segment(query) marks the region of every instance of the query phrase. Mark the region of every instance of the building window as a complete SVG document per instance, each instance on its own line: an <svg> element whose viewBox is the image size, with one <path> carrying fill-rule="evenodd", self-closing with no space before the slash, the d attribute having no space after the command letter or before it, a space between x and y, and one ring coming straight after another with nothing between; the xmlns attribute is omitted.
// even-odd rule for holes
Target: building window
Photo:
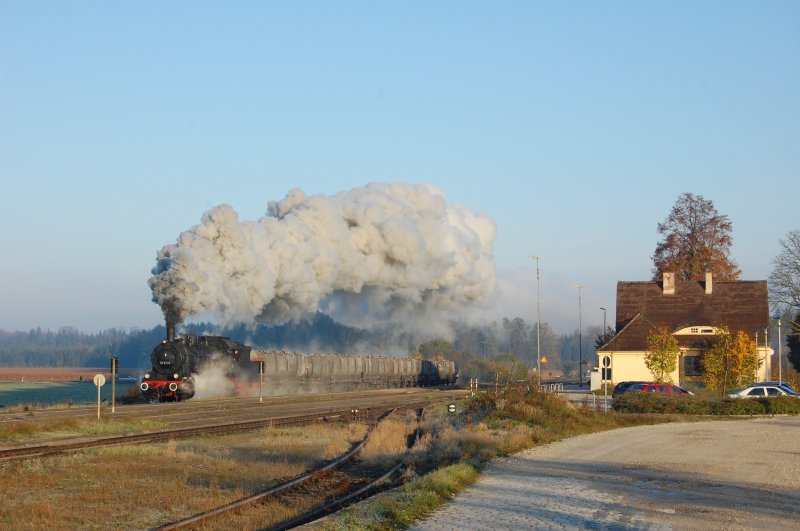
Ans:
<svg viewBox="0 0 800 531"><path fill-rule="evenodd" d="M684 362L684 376L702 376L702 368L700 362L700 356L687 356L683 358Z"/></svg>

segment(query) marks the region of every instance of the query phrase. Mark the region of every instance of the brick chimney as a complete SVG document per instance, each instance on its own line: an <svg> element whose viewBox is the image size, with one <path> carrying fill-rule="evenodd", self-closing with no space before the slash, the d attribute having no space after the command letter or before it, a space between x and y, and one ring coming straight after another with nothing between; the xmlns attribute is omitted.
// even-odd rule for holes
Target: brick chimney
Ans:
<svg viewBox="0 0 800 531"><path fill-rule="evenodd" d="M710 271L706 271L705 274L705 294L708 295L712 294L713 288L712 276L712 272Z"/></svg>
<svg viewBox="0 0 800 531"><path fill-rule="evenodd" d="M671 272L663 272L663 295L675 295L675 273Z"/></svg>

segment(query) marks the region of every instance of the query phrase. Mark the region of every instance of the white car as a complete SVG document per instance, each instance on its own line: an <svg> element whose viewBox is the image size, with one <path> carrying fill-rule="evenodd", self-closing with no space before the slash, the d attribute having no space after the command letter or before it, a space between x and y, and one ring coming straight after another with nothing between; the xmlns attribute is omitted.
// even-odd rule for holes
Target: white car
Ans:
<svg viewBox="0 0 800 531"><path fill-rule="evenodd" d="M756 385L752 385L741 390L729 392L728 396L732 398L757 398L783 396L789 396L800 397L798 394L789 392L783 388L776 385L770 385L758 384Z"/></svg>

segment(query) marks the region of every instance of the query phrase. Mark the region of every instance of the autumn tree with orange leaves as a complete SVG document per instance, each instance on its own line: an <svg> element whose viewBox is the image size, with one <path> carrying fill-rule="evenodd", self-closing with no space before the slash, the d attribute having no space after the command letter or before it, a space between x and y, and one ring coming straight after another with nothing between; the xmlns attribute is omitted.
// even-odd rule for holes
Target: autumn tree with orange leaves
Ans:
<svg viewBox="0 0 800 531"><path fill-rule="evenodd" d="M722 397L728 389L745 386L755 382L757 375L757 371L763 362L757 357L757 348L754 340L741 330L733 336L727 327L723 326L719 328L714 343L704 354L701 361L703 369L703 381L707 389L712 390L719 389Z"/></svg>
<svg viewBox="0 0 800 531"><path fill-rule="evenodd" d="M679 352L677 339L667 328L660 328L649 334L647 339L648 345L648 350L645 355L644 361L646 366L650 371L653 376L655 382L662 383L672 383L672 374L677 368L677 363Z"/></svg>
<svg viewBox="0 0 800 531"><path fill-rule="evenodd" d="M715 280L738 280L741 272L729 255L732 242L732 224L727 216L719 214L711 201L705 200L702 196L685 193L679 197L665 221L658 224L658 232L665 238L657 244L653 257L653 280L660 280L664 272L676 272L676 279L689 280L703 280L707 271L712 272Z"/></svg>

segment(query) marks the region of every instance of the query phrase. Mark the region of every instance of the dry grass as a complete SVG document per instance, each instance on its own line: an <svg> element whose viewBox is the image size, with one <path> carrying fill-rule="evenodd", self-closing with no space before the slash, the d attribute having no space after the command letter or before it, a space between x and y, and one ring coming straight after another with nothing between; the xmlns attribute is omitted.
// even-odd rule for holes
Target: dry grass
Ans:
<svg viewBox="0 0 800 531"><path fill-rule="evenodd" d="M122 433L143 430L158 429L166 427L165 423L144 419L131 419L123 421L105 418L98 420L77 419L72 417L65 418L48 418L10 422L3 423L0 427L0 441L7 443L13 443L30 442L34 439L38 441L73 435L96 435Z"/></svg>
<svg viewBox="0 0 800 531"><path fill-rule="evenodd" d="M397 461L406 453L409 439L415 430L417 422L413 413L399 417L387 419L383 421L373 430L367 443L359 454L359 459L371 466L383 466Z"/></svg>
<svg viewBox="0 0 800 531"><path fill-rule="evenodd" d="M355 441L363 437L365 426L321 424L297 428L269 429L230 436L201 438L154 445L108 447L63 457L29 461L0 468L0 529L137 529L153 527L198 513L243 497L305 471L322 461L342 453ZM232 522L227 517L218 528L229 529ZM243 523L235 528L248 528Z"/></svg>

